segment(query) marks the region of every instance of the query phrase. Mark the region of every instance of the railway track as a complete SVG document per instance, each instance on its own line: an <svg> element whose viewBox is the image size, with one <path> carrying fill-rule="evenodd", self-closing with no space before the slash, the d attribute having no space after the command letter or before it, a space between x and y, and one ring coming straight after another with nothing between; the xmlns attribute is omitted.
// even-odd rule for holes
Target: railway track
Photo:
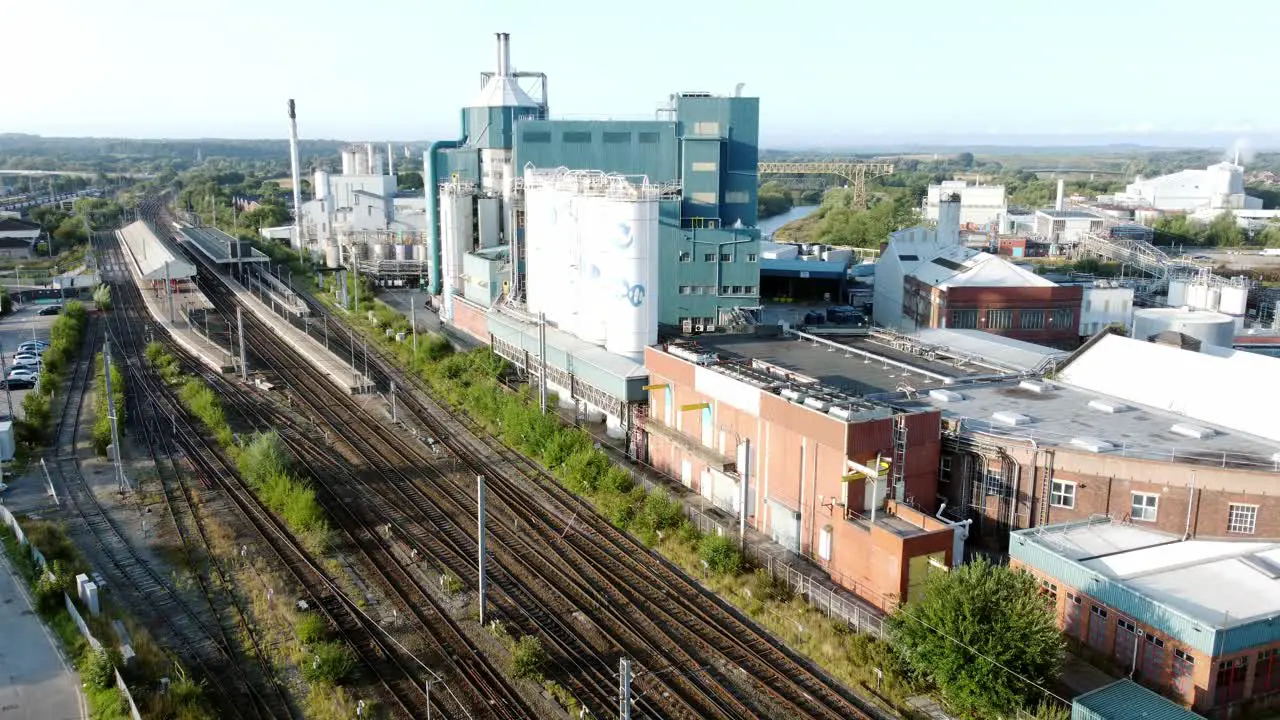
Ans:
<svg viewBox="0 0 1280 720"><path fill-rule="evenodd" d="M564 537L573 548L576 557L598 573L597 577L622 587L636 608L652 608L677 628L690 630L686 641L705 648L711 655L703 661L717 663L758 681L757 688L777 701L784 713L809 717L870 718L882 715L874 705L849 691L833 678L756 626L739 612L646 547L599 517L587 503L563 488L541 468L462 416L434 402L422 382L401 372L380 355L368 361L372 378L385 388L395 381L397 387L418 391L398 394L401 410L414 416L429 433L440 440L473 472L485 474L496 497L506 499L508 507L522 509L549 508L551 517L577 517L584 521ZM313 303L313 311L326 314L326 309ZM340 353L344 334L336 333Z"/></svg>
<svg viewBox="0 0 1280 720"><path fill-rule="evenodd" d="M870 717L866 704L757 629L749 621L628 536L613 530L581 502L529 467L512 460L509 449L485 444L449 412L413 397L410 410L471 473L484 474L507 517L494 517L491 530L510 557L526 558L514 564L527 580L558 589L559 600L589 617L594 626L618 642L623 653L640 659L650 671L641 675L642 699L663 699L666 708L688 717ZM381 508L384 517L396 517L396 528L435 557L456 558L470 538L461 520L471 512L455 474L440 471L423 448L412 446L368 417L326 381L301 381L287 349L265 350L274 340L269 334L255 335L252 347L295 386L304 402L319 387L336 402L310 404L311 409L339 430L342 438L389 486L363 499L407 500L414 516ZM399 470L405 466L435 469L430 495L447 497L452 507L447 511L417 485L426 478L410 478ZM389 370L380 359L372 364L384 387L393 378L402 388L418 385ZM457 537L447 554L439 553L440 541L431 542L429 528L446 537ZM558 615L548 604L537 603L544 621ZM587 530L568 533L569 523L580 516ZM544 631L559 648L568 645L554 633ZM532 617L526 605L513 619ZM660 622L645 622L648 612L656 614ZM460 567L459 576L470 581L471 573ZM534 570L531 558L536 556L542 568ZM614 557L600 548L609 548L624 557ZM576 562L566 563L565 550Z"/></svg>
<svg viewBox="0 0 1280 720"><path fill-rule="evenodd" d="M426 711L424 688L420 687L411 658L393 643L385 639L377 623L348 598L309 553L299 545L287 528L264 507L243 484L227 461L196 428L191 418L169 390L148 374L142 373L143 384L138 385L158 414L170 418L172 438L185 453L200 477L235 506L241 518L248 523L261 542L254 547L265 547L268 553L306 593L312 605L327 617L340 636L356 651L365 670L370 673L377 696L396 717L422 718ZM131 281L115 283L117 302L146 314L140 292ZM142 339L136 333L131 336L135 345ZM142 348L135 347L135 357L142 357Z"/></svg>
<svg viewBox="0 0 1280 720"><path fill-rule="evenodd" d="M110 587L130 599L129 605L145 621L163 645L192 665L208 683L227 718L271 718L267 705L252 687L220 629L214 629L147 560L139 555L98 500L82 473L75 446L85 395L93 377L93 356L101 330L100 319L90 316L83 348L63 395L64 403L52 453L51 475L62 485L69 507L81 522L72 524L71 535L99 569L110 578Z"/></svg>

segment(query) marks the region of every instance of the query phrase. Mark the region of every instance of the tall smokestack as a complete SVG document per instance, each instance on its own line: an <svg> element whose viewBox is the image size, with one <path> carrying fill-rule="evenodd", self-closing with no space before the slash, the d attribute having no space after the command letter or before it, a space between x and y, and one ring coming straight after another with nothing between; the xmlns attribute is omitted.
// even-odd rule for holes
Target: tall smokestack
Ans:
<svg viewBox="0 0 1280 720"><path fill-rule="evenodd" d="M387 142L387 175L394 175L394 160L393 147L391 142Z"/></svg>
<svg viewBox="0 0 1280 720"><path fill-rule="evenodd" d="M497 33L498 47L498 64L497 75L503 77L510 76L510 70L509 33Z"/></svg>
<svg viewBox="0 0 1280 720"><path fill-rule="evenodd" d="M302 248L300 229L301 201L301 186L296 115L296 108L294 99L288 99L288 110L290 125L290 147L291 171L294 211L294 219L292 235L292 244L294 249L300 252Z"/></svg>
<svg viewBox="0 0 1280 720"><path fill-rule="evenodd" d="M1055 206L1055 210L1060 211L1064 210L1065 190L1065 180L1061 178L1057 180L1057 190Z"/></svg>

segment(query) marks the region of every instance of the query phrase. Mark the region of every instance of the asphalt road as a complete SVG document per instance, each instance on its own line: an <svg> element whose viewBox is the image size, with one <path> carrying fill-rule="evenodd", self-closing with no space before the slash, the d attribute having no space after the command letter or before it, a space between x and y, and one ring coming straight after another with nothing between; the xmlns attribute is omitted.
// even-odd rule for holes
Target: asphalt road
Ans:
<svg viewBox="0 0 1280 720"><path fill-rule="evenodd" d="M34 612L30 596L17 579L7 558L0 558L0 639L0 713L0 720L70 720L88 717L87 707L81 694L79 677L69 666L56 645L54 637Z"/></svg>

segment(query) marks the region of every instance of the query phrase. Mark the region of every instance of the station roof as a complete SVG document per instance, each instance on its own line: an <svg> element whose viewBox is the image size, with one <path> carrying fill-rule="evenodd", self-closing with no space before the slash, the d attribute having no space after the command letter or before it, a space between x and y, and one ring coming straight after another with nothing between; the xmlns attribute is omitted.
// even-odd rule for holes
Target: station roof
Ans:
<svg viewBox="0 0 1280 720"><path fill-rule="evenodd" d="M1259 354L1207 346L1196 352L1112 334L1101 337L1060 371L1059 378L1064 383L1093 392L1111 395L1131 403L1168 411L1182 418L1215 425L1280 443L1280 423L1276 419L1275 409L1280 406L1280 385L1274 381L1280 374L1280 359Z"/></svg>
<svg viewBox="0 0 1280 720"><path fill-rule="evenodd" d="M1249 647L1251 634L1242 628L1259 623L1254 630L1280 638L1280 628L1264 622L1280 613L1280 542L1249 542L1229 540L1183 540L1178 536L1107 520L1069 523L1013 532L1012 557L1048 573L1144 623L1154 625L1193 646L1214 654L1227 651L1203 635L1205 630L1219 636L1232 629L1235 642Z"/></svg>
<svg viewBox="0 0 1280 720"><path fill-rule="evenodd" d="M144 280L187 279L195 276L197 270L192 264L176 258L170 249L158 236L146 222L139 220L129 225L119 231L127 252Z"/></svg>
<svg viewBox="0 0 1280 720"><path fill-rule="evenodd" d="M224 264L235 262L269 262L270 258L253 249L250 244L233 237L215 228L206 226L184 226L180 231L185 241L215 263Z"/></svg>

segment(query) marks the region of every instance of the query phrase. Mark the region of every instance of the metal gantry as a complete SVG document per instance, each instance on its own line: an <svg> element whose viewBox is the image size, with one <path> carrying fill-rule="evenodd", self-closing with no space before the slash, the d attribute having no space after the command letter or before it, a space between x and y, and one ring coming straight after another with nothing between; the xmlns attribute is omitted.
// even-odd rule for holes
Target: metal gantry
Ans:
<svg viewBox="0 0 1280 720"><path fill-rule="evenodd" d="M855 208L865 208L867 203L866 183L868 179L892 174L894 170L893 163L881 162L838 161L836 162L762 162L758 164L758 175L794 176L813 175L833 175L846 179L853 190L853 202Z"/></svg>

